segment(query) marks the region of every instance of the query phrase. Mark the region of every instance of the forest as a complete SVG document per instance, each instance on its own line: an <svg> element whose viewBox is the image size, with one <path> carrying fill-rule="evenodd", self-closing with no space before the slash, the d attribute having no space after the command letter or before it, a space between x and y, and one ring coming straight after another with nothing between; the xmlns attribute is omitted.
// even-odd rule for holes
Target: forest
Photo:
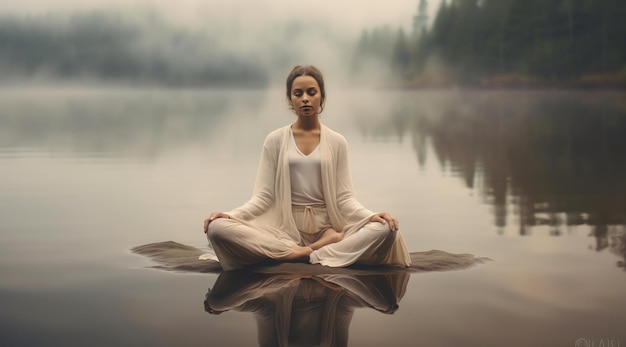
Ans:
<svg viewBox="0 0 626 347"><path fill-rule="evenodd" d="M366 81L371 86L416 88L425 87L483 87L626 88L626 2L619 0L442 0L434 18L426 18L427 0L416 1L417 9L412 30L406 31L398 23L363 30L359 38L337 27L314 22L274 21L255 27L243 26L233 19L220 17L218 12L206 20L206 28L191 28L164 20L150 13L134 17L114 12L79 12L67 15L53 14L30 16L0 15L0 84L29 80L87 80L105 82L175 86L266 87L278 75L282 76L293 64L313 63L338 76L347 70L354 81Z"/></svg>
<svg viewBox="0 0 626 347"><path fill-rule="evenodd" d="M199 22L184 23L156 10L125 10L121 8L110 10L77 11L68 13L54 12L30 15L20 14L0 14L0 85L30 83L75 83L204 88L265 88L278 80L282 83L284 76L294 65L308 63L324 66L336 76L345 70L344 57L349 55L353 38L331 26L320 24L319 20L300 21L293 18L275 19L264 17L257 21L243 21L214 12L209 13Z"/></svg>
<svg viewBox="0 0 626 347"><path fill-rule="evenodd" d="M124 83L145 85L186 86L211 86L264 87L268 82L268 74L262 60L258 58L259 54L249 54L254 48L244 47L232 49L228 41L223 39L218 31L204 31L178 27L156 16L147 14L140 18L128 18L115 12L80 12L69 15L56 14L32 16L0 16L0 73L3 83L29 80L58 82L63 80Z"/></svg>
<svg viewBox="0 0 626 347"><path fill-rule="evenodd" d="M396 31L387 26L364 31L356 47L353 62L353 71L357 74L365 73L376 64L385 68L393 76L392 80L406 86L434 85L515 86L615 87L626 88L626 20L626 2L619 0L552 0L443 0L431 25L422 27L419 32L407 33L401 28Z"/></svg>

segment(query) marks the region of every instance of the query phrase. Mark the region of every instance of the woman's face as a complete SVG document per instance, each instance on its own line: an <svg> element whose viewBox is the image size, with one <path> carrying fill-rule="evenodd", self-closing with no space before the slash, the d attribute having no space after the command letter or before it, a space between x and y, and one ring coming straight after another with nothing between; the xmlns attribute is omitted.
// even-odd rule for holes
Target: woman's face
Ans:
<svg viewBox="0 0 626 347"><path fill-rule="evenodd" d="M298 115L304 117L309 117L318 114L321 106L322 100L320 89L316 80L312 76L304 75L298 77L293 81L290 99L290 104Z"/></svg>

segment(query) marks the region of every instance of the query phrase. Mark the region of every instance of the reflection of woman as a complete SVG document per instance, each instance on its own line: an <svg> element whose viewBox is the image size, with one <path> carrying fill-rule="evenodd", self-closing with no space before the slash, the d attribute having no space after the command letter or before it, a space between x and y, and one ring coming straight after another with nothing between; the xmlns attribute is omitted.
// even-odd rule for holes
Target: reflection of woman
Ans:
<svg viewBox="0 0 626 347"><path fill-rule="evenodd" d="M311 262L334 267L341 267L353 264L388 264L406 266L410 265L410 256L402 237L398 231L398 221L386 212L374 213L362 206L354 197L347 155L347 144L344 137L321 124L319 118L326 97L323 78L318 69L312 66L296 66L287 77L286 94L288 102L297 117L294 123L271 132L265 140L253 195L247 203L229 212L214 212L204 221L204 230L224 270L239 268L268 260L286 260L307 259Z"/></svg>
<svg viewBox="0 0 626 347"><path fill-rule="evenodd" d="M213 288L207 294L204 302L206 311L215 314L230 310L254 313L258 327L259 346L311 345L328 346L347 346L349 327L355 308L362 307L370 307L384 313L394 313L406 289L409 277L408 273L365 275L329 274L314 275L292 274L262 274L243 271L228 271L220 274Z"/></svg>

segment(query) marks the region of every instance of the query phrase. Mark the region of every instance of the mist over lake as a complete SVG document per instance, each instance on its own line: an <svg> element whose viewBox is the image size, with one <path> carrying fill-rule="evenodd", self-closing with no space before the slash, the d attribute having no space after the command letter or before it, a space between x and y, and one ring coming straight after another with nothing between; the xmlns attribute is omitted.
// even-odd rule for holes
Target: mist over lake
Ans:
<svg viewBox="0 0 626 347"><path fill-rule="evenodd" d="M625 343L626 235L626 96L626 52L623 47L625 5L617 1L411 1L393 0L375 6L353 1L320 1L308 4L278 0L182 1L123 1L23 0L0 8L0 306L0 346L247 346L260 345L395 346L618 346ZM181 266L174 270L131 249L156 242L172 255L196 262L198 254L209 250L201 225L209 213L235 208L250 198L265 135L296 120L285 99L285 76L296 64L314 64L323 71L328 95L321 122L344 135L349 143L350 167L358 200L370 210L392 212L410 251L421 254L424 266L405 271L355 268L304 272L289 268L220 272L218 268ZM440 251L478 257L475 266L438 264Z"/></svg>
<svg viewBox="0 0 626 347"><path fill-rule="evenodd" d="M623 156L624 104L620 93L551 92L390 92L335 89L323 117L325 124L343 133L349 141L352 171L358 199L371 209L392 211L399 220L410 251L437 249L455 253L471 253L494 260L466 270L409 274L395 314L389 316L350 300L354 312L346 327L350 345L412 345L417 341L437 345L501 345L503 339L529 344L563 345L600 335L623 340L621 325L624 309L620 294L624 289L625 181ZM75 345L85 343L92 345L254 345L259 332L250 313L235 310L212 316L201 309L204 298L219 276L215 274L197 275L148 270L151 261L129 253L132 246L169 240L204 249L207 244L200 224L208 212L235 207L249 197L265 133L294 119L282 102L282 90L236 90L4 89L0 98L0 140L2 244L0 255L2 318L1 339L11 345ZM321 292L318 300L328 300L330 293ZM379 99L373 108L362 101ZM372 160L382 164L371 170ZM350 281L370 281L359 277Z"/></svg>

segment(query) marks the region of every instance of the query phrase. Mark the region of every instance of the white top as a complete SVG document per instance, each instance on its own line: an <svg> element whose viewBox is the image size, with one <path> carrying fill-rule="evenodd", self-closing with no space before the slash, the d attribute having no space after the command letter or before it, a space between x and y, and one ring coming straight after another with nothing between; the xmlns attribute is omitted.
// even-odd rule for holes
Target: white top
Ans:
<svg viewBox="0 0 626 347"><path fill-rule="evenodd" d="M290 134L291 140L288 155L291 186L291 195L292 205L321 205L325 204L324 199L323 188L321 174L321 153L319 144L311 154L305 156L298 148L292 131L290 129Z"/></svg>

